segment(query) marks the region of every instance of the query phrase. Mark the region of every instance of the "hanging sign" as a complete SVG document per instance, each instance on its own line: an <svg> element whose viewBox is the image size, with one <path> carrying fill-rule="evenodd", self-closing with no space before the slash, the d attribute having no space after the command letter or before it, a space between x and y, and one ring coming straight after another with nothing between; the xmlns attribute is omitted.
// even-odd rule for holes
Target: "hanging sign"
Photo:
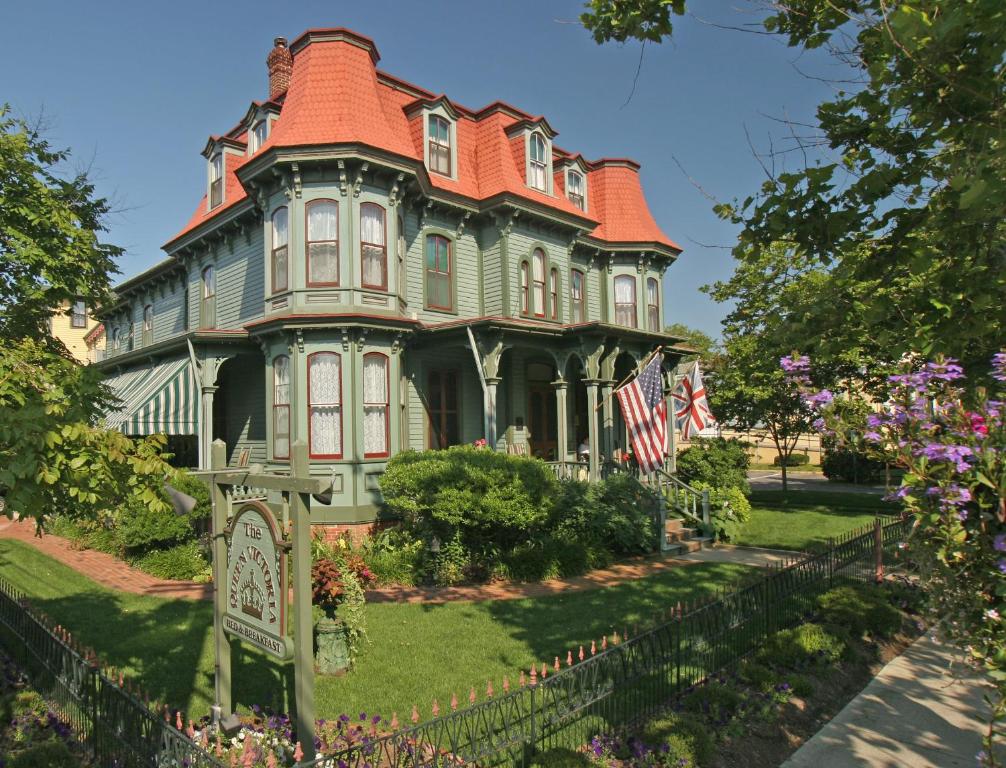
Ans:
<svg viewBox="0 0 1006 768"><path fill-rule="evenodd" d="M279 534L274 515L263 502L249 501L242 505L235 514L228 532L227 580L224 586L226 603L222 626L227 633L272 655L282 659L288 658L292 647L286 634L287 573L286 560L287 545Z"/></svg>

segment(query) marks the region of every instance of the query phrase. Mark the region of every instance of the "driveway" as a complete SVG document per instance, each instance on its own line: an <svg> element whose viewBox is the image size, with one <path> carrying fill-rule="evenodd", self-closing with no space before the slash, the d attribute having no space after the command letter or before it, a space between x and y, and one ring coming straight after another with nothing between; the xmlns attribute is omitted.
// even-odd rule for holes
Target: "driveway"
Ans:
<svg viewBox="0 0 1006 768"><path fill-rule="evenodd" d="M787 475L789 490L839 492L843 493L882 494L886 491L883 486L865 485L856 485L830 481L819 473L800 471L789 471ZM782 473L777 470L750 470L747 475L750 484L753 490L782 490Z"/></svg>

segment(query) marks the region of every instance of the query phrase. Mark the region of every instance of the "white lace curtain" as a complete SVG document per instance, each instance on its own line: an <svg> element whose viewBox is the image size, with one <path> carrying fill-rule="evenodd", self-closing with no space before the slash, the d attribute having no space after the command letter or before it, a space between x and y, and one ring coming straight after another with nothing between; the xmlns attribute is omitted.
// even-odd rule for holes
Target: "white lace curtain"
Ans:
<svg viewBox="0 0 1006 768"><path fill-rule="evenodd" d="M545 301L545 258L543 252L536 250L533 254L532 259L534 291L534 310L536 314L542 315L546 314Z"/></svg>
<svg viewBox="0 0 1006 768"><path fill-rule="evenodd" d="M388 453L387 436L388 392L388 361L385 356L378 354L369 354L364 357L363 373L364 377L364 451L367 455Z"/></svg>
<svg viewBox="0 0 1006 768"><path fill-rule="evenodd" d="M386 262L385 219L384 210L379 206L372 204L363 204L361 208L361 245L363 264L363 283L368 286L385 287Z"/></svg>
<svg viewBox="0 0 1006 768"><path fill-rule="evenodd" d="M308 233L309 281L313 283L339 283L338 247L338 212L337 203L330 201L316 201L308 205Z"/></svg>
<svg viewBox="0 0 1006 768"><path fill-rule="evenodd" d="M274 457L280 458L289 457L290 429L289 420L290 416L289 375L289 358L284 355L276 357L273 361L274 380L273 407L273 451Z"/></svg>
<svg viewBox="0 0 1006 768"><path fill-rule="evenodd" d="M614 284L616 312L616 323L625 326L636 327L636 283L634 278L630 276L620 276L615 279Z"/></svg>
<svg viewBox="0 0 1006 768"><path fill-rule="evenodd" d="M334 456L342 454L341 391L341 358L335 353L320 353L312 355L309 359L310 401L310 432L311 454L317 456Z"/></svg>

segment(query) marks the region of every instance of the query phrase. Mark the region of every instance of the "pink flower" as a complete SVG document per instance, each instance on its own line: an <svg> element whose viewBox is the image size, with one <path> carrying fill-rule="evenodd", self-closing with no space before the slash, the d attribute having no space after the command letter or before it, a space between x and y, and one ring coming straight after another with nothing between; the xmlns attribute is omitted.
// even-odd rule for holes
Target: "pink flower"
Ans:
<svg viewBox="0 0 1006 768"><path fill-rule="evenodd" d="M968 415L973 433L979 436L983 437L987 436L989 431L984 418L982 415L974 412L969 412Z"/></svg>

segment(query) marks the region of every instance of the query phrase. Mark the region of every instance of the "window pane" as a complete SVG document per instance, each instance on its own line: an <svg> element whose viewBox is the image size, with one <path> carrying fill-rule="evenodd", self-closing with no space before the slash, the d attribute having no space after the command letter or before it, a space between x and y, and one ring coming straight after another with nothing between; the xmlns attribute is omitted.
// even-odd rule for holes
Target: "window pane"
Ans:
<svg viewBox="0 0 1006 768"><path fill-rule="evenodd" d="M648 303L654 305L658 304L658 285L657 281L651 278L647 282Z"/></svg>
<svg viewBox="0 0 1006 768"><path fill-rule="evenodd" d="M276 357L273 361L274 383L274 405L289 404L289 358L284 355Z"/></svg>
<svg viewBox="0 0 1006 768"><path fill-rule="evenodd" d="M382 288L386 288L385 273L385 250L381 247L369 245L362 245L363 273L363 283L365 286Z"/></svg>
<svg viewBox="0 0 1006 768"><path fill-rule="evenodd" d="M648 308L648 322L649 330L655 332L659 332L659 307L652 305Z"/></svg>
<svg viewBox="0 0 1006 768"><path fill-rule="evenodd" d="M285 207L281 207L274 212L273 217L273 247L274 249L288 244L288 209Z"/></svg>
<svg viewBox="0 0 1006 768"><path fill-rule="evenodd" d="M152 326L153 314L152 306L148 305L144 308L143 319L143 326L145 331L149 331L152 330Z"/></svg>
<svg viewBox="0 0 1006 768"><path fill-rule="evenodd" d="M338 209L335 201L314 201L308 205L308 241L333 240L338 240L337 220L338 216Z"/></svg>
<svg viewBox="0 0 1006 768"><path fill-rule="evenodd" d="M615 289L615 299L616 303L635 303L635 279L629 276L620 276L615 279L614 285Z"/></svg>
<svg viewBox="0 0 1006 768"><path fill-rule="evenodd" d="M363 283L368 286L386 288L386 282L385 217L384 209L374 204L363 204L361 208L361 249L363 264Z"/></svg>
<svg viewBox="0 0 1006 768"><path fill-rule="evenodd" d="M273 292L284 291L288 288L288 250L285 246L274 251L273 258Z"/></svg>
<svg viewBox="0 0 1006 768"><path fill-rule="evenodd" d="M341 357L333 353L316 353L308 358L309 388L310 451L312 455L333 456L342 455L341 414Z"/></svg>
<svg viewBox="0 0 1006 768"><path fill-rule="evenodd" d="M310 428L311 442L310 451L313 456L340 456L342 452L341 417L341 408L337 406L325 406L321 407L310 407Z"/></svg>
<svg viewBox="0 0 1006 768"><path fill-rule="evenodd" d="M312 355L309 359L310 399L311 405L322 404L341 404L341 359L339 355L331 353L319 353Z"/></svg>
<svg viewBox="0 0 1006 768"><path fill-rule="evenodd" d="M533 265L534 269L533 272L535 281L544 281L544 256L543 252L539 250L535 250L533 254Z"/></svg>
<svg viewBox="0 0 1006 768"><path fill-rule="evenodd" d="M273 450L274 458L285 458L289 457L290 411L289 406L278 406L273 409L273 416L274 420L273 427Z"/></svg>
<svg viewBox="0 0 1006 768"><path fill-rule="evenodd" d="M364 454L387 454L387 421L388 389L387 376L388 362L387 358L379 354L364 355Z"/></svg>
<svg viewBox="0 0 1006 768"><path fill-rule="evenodd" d="M545 288L544 283L535 282L534 287L534 301L536 314L541 315L545 315Z"/></svg>
<svg viewBox="0 0 1006 768"><path fill-rule="evenodd" d="M337 284L339 280L338 255L337 243L310 243L309 248L309 273L308 280L312 283L328 283Z"/></svg>
<svg viewBox="0 0 1006 768"><path fill-rule="evenodd" d="M211 266L203 271L203 298L209 298L215 295L215 269Z"/></svg>

